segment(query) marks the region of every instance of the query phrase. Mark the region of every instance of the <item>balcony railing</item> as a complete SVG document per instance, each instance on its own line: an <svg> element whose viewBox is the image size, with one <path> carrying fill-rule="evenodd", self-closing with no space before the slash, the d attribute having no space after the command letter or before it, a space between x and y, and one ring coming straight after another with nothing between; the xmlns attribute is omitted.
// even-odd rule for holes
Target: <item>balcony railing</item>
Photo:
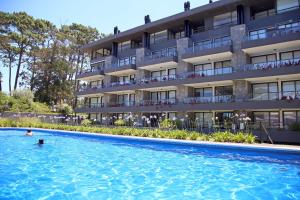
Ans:
<svg viewBox="0 0 300 200"><path fill-rule="evenodd" d="M211 41L210 43L199 45L195 45L192 47L187 48L185 51L185 53L192 53L199 52L206 49L211 49L220 47L225 46L231 45L232 43L232 42L229 38L228 40L220 41L219 42Z"/></svg>
<svg viewBox="0 0 300 200"><path fill-rule="evenodd" d="M79 108L100 108L104 107L104 104L102 103L91 103L89 104L84 104L76 106Z"/></svg>
<svg viewBox="0 0 300 200"><path fill-rule="evenodd" d="M108 87L115 87L124 86L135 85L136 84L136 80L132 80L128 81L125 81L113 82L108 85Z"/></svg>
<svg viewBox="0 0 300 200"><path fill-rule="evenodd" d="M178 78L176 74L171 74L173 75L156 76L151 77L147 78L144 78L139 81L139 83L144 84L146 84L154 82L159 82L172 80L176 80Z"/></svg>
<svg viewBox="0 0 300 200"><path fill-rule="evenodd" d="M155 54L147 55L143 57L141 61L148 61L155 60L163 58L172 57L176 57L177 55L177 51L168 51L170 52Z"/></svg>
<svg viewBox="0 0 300 200"><path fill-rule="evenodd" d="M156 100L143 100L139 102L139 105L142 106L149 106L164 105L173 105L177 103L177 100L174 98L170 99L166 99Z"/></svg>
<svg viewBox="0 0 300 200"><path fill-rule="evenodd" d="M229 74L233 73L233 68L231 67L223 67L225 68L213 69L202 70L191 72L187 72L180 75L180 76L182 79L189 78L198 78L202 77L211 76L220 75Z"/></svg>
<svg viewBox="0 0 300 200"><path fill-rule="evenodd" d="M107 64L106 66L107 70L109 68L119 68L125 66L131 65L135 65L136 63L137 62L133 59L131 60L130 60L126 62L122 62L122 64L119 60L115 63Z"/></svg>
<svg viewBox="0 0 300 200"><path fill-rule="evenodd" d="M81 85L78 90L80 92L88 91L93 90L95 90L99 89L104 88L104 85L103 84L99 84L99 85L92 86L88 85Z"/></svg>
<svg viewBox="0 0 300 200"><path fill-rule="evenodd" d="M217 95L219 96L202 97L189 97L185 98L183 102L187 104L195 104L212 103L224 103L233 102L234 100L234 96L232 95Z"/></svg>
<svg viewBox="0 0 300 200"><path fill-rule="evenodd" d="M284 67L295 66L300 65L300 58L292 58L294 59L290 59L275 61L267 62L252 64L248 64L242 67L241 67L244 71L253 70L260 70L269 69L280 68Z"/></svg>
<svg viewBox="0 0 300 200"><path fill-rule="evenodd" d="M86 69L81 71L79 74L80 75L93 72L103 72L103 68L89 68L91 69Z"/></svg>
<svg viewBox="0 0 300 200"><path fill-rule="evenodd" d="M255 94L251 94L249 100L254 101L266 101L283 100L300 100L300 91L283 91L281 92L273 92L263 93Z"/></svg>
<svg viewBox="0 0 300 200"><path fill-rule="evenodd" d="M107 105L107 107L126 107L135 106L136 104L136 102L134 101L121 101L119 102L109 102Z"/></svg>
<svg viewBox="0 0 300 200"><path fill-rule="evenodd" d="M290 34L299 33L300 31L300 26L297 26L293 27L279 29L267 30L264 32L258 33L253 35L249 35L246 39L251 41L252 40L256 40L269 38L285 36Z"/></svg>

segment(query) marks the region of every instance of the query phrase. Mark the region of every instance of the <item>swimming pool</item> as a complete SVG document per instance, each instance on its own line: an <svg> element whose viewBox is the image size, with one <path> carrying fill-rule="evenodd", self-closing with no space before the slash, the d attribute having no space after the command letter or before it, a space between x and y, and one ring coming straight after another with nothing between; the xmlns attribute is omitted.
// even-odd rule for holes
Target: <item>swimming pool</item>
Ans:
<svg viewBox="0 0 300 200"><path fill-rule="evenodd" d="M155 141L102 136L98 137L87 135L39 130L33 130L34 137L23 137L25 131L21 129L1 129L0 134L0 199L149 199L296 199L300 199L300 153L289 151L276 151L207 145L159 142ZM41 147L35 144L39 138L45 139L45 144Z"/></svg>

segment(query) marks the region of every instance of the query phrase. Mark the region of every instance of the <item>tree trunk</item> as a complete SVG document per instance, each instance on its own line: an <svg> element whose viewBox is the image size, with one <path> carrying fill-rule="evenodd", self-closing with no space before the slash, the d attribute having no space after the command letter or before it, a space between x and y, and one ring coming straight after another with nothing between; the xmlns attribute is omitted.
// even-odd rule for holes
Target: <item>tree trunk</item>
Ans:
<svg viewBox="0 0 300 200"><path fill-rule="evenodd" d="M9 65L9 94L11 97L11 73L12 69L11 71L12 65L12 59L10 56Z"/></svg>
<svg viewBox="0 0 300 200"><path fill-rule="evenodd" d="M21 65L22 61L23 51L23 47L21 47L18 61L17 69L15 79L14 90L18 89L17 88L18 80L20 72Z"/></svg>

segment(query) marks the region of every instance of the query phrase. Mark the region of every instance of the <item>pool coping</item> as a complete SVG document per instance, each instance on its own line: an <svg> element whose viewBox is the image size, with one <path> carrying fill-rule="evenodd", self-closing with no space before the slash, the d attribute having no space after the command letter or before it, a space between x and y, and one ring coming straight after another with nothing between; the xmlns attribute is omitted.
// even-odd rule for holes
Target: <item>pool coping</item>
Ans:
<svg viewBox="0 0 300 200"><path fill-rule="evenodd" d="M251 150L264 150L285 152L289 152L300 153L300 146L292 145L273 144L261 143L263 144L257 143L253 144L241 143L236 143L214 142L207 141L185 140L174 139L160 138L155 138L135 136L116 135L101 133L84 132L76 131L61 130L53 129L35 128L27 127L0 127L0 130L26 130L28 129L40 131L49 131L59 133L72 134L77 136L81 135L86 136L113 138L140 141L144 141L162 143L176 144L180 145L205 146L225 148L238 148Z"/></svg>

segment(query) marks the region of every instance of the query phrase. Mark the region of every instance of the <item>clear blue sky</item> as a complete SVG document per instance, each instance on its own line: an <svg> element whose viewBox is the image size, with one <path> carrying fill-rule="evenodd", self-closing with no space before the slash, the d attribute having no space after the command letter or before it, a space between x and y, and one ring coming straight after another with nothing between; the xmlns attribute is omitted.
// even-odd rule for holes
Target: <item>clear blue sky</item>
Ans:
<svg viewBox="0 0 300 200"><path fill-rule="evenodd" d="M149 14L152 21L178 13L183 11L183 5L186 0L143 0L145 1L137 0L0 0L0 11L13 12L24 11L36 18L40 18L48 20L58 26L64 24L79 23L97 28L99 32L108 33L113 33L113 26L118 26L121 31L129 29L144 23L144 16ZM207 4L210 0L189 0L192 8L202 5ZM8 91L7 69L5 69L1 66L0 70L4 74L3 81L4 91Z"/></svg>

